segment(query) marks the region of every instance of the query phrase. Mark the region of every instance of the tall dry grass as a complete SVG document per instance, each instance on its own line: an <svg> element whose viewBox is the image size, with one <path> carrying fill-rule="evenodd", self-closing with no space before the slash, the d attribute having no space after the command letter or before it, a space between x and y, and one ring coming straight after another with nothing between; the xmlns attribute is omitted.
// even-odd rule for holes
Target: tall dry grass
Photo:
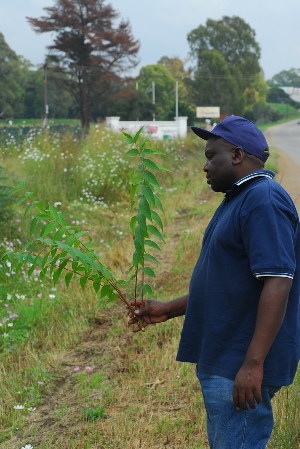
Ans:
<svg viewBox="0 0 300 449"><path fill-rule="evenodd" d="M72 448L89 449L172 449L203 449L208 447L206 437L204 408L193 365L176 363L175 359L182 323L180 318L147 329L145 333L133 335L127 327L127 313L117 304L102 303L91 289L81 291L76 283L72 283L68 292L62 283L58 287L54 304L44 302L45 313L36 313L34 322L30 321L30 301L36 304L35 294L42 288L31 280L27 287L25 304L20 300L24 320L31 323L22 341L14 344L14 353L7 348L1 359L1 421L0 448L13 449L29 444L42 449ZM84 175L69 178L68 182L62 181L66 160L60 153L74 156L66 158L71 167L78 172L85 153L93 160L98 152L109 156L115 147L112 135L96 129L86 142L75 142L69 137L54 145L50 140L39 148L41 152L55 154L56 158L48 164L49 156L38 161L23 159L24 148L16 149L16 154L2 154L2 164L14 179L27 178L31 190L38 192L39 199L46 199L51 202L60 201L68 219L77 220L92 233L96 249L121 278L129 267L132 250L132 240L128 230L129 216L126 189L112 184L111 190L116 192L107 196L85 182ZM166 209L165 222L166 244L158 256L160 262L153 284L156 298L164 300L186 293L191 272L199 253L202 236L209 219L221 198L208 189L202 173L203 151L198 140L191 137L185 142L168 142L165 147L168 156L162 163L173 170L160 181L166 187L163 200ZM269 449L297 449L299 445L299 378L293 386L280 392L275 399L275 413L276 425ZM24 279L13 282L9 279L1 284L6 296L14 289L21 289ZM82 188L90 187L91 196L81 196ZM42 286L44 298L52 287L46 283ZM24 404L27 410L14 410L16 404ZM25 234L22 228L18 236L23 240ZM113 182L114 178L106 177L107 182ZM125 167L120 159L120 171ZM115 146L121 151L118 139ZM34 168L36 162L40 170Z"/></svg>

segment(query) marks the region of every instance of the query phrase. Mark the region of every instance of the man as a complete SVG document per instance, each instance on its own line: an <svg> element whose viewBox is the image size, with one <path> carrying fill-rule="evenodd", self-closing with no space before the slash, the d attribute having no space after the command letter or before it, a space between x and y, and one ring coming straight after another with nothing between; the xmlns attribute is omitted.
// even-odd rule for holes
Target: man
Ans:
<svg viewBox="0 0 300 449"><path fill-rule="evenodd" d="M136 313L145 325L158 323L180 315L186 315L176 360L196 363L207 414L207 425L209 444L211 449L263 449L270 437L273 425L271 399L280 387L292 383L299 359L300 308L299 303L300 285L299 278L300 256L299 220L294 204L283 188L273 180L274 173L263 168L269 154L267 142L261 131L251 122L239 116L228 116L210 132L201 128L192 127L193 131L207 142L205 151L206 159L204 170L208 183L214 191L226 193L224 199L216 211L206 230L200 255L191 278L189 294L165 303L152 300L138 303ZM136 323L133 316L130 323Z"/></svg>

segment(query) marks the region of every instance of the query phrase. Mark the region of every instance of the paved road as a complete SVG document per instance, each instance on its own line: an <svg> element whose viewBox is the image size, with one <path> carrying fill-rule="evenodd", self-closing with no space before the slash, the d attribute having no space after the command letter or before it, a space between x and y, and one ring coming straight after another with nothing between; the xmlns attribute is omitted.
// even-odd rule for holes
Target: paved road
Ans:
<svg viewBox="0 0 300 449"><path fill-rule="evenodd" d="M292 121L284 124L274 126L268 129L265 133L270 146L273 146L283 151L291 160L296 166L300 168L300 124L297 124L297 119Z"/></svg>
<svg viewBox="0 0 300 449"><path fill-rule="evenodd" d="M280 154L279 165L279 173L276 178L284 187L288 191L296 205L296 206L300 214L300 125L297 124L297 120L292 121L284 124L274 126L268 129L265 133L267 139L270 147L275 149Z"/></svg>

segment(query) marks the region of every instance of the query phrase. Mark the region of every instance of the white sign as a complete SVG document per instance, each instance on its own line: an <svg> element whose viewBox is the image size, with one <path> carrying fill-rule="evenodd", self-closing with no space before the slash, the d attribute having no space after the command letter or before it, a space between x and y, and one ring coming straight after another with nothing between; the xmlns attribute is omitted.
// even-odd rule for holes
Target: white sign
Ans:
<svg viewBox="0 0 300 449"><path fill-rule="evenodd" d="M197 107L196 110L196 117L199 118L219 118L220 116L220 107Z"/></svg>

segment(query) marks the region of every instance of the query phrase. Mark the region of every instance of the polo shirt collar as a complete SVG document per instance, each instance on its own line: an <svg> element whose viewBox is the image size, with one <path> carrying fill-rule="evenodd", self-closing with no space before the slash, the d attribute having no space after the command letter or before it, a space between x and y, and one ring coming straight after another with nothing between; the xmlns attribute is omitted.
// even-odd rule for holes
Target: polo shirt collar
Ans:
<svg viewBox="0 0 300 449"><path fill-rule="evenodd" d="M256 171L247 175L235 182L231 190L228 190L225 194L225 200L229 201L232 198L245 188L246 186L256 178L260 178L265 177L270 179L274 179L275 174L273 171L264 169L262 170Z"/></svg>

